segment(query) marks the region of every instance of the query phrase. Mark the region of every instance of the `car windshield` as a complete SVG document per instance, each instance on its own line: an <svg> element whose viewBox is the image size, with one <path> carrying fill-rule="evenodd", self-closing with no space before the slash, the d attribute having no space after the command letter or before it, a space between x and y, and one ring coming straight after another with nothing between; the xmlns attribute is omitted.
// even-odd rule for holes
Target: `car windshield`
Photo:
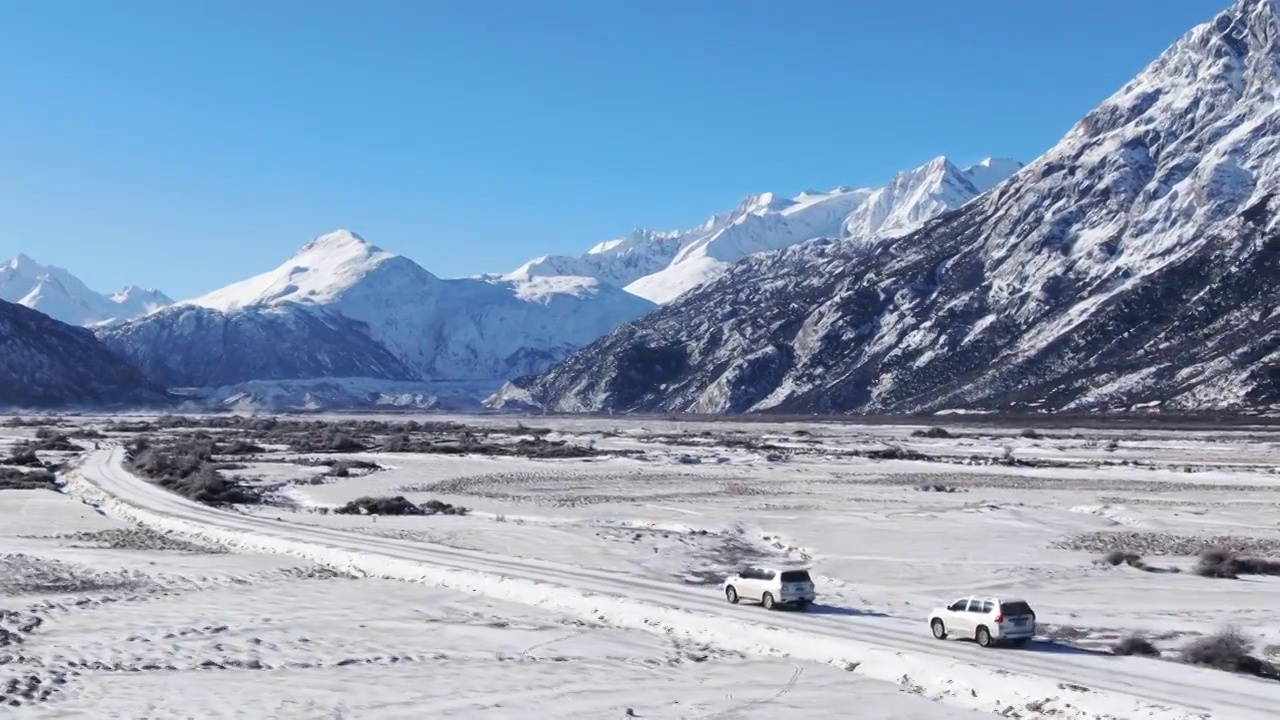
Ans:
<svg viewBox="0 0 1280 720"><path fill-rule="evenodd" d="M781 581L785 583L791 583L812 582L807 571L799 570L801 571L785 571L781 573Z"/></svg>
<svg viewBox="0 0 1280 720"><path fill-rule="evenodd" d="M1027 603L1022 601L1017 601L1013 602L1007 602L1001 603L1001 612L1006 615L1013 616L1032 615L1033 611Z"/></svg>

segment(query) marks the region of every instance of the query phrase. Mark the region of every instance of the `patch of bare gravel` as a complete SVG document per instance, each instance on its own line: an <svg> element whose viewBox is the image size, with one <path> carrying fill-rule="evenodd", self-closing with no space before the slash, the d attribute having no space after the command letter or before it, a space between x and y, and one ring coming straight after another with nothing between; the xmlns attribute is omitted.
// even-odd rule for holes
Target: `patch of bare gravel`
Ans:
<svg viewBox="0 0 1280 720"><path fill-rule="evenodd" d="M1102 554L1118 551L1144 556L1198 556L1213 549L1222 549L1243 555L1280 556L1280 538L1267 538L1223 535L1207 536L1176 535L1168 533L1129 531L1098 531L1060 539L1050 543L1050 548Z"/></svg>
<svg viewBox="0 0 1280 720"><path fill-rule="evenodd" d="M173 537L144 528L113 528L105 530L46 536L52 539L65 540L73 547L86 547L107 549L176 552L196 554L224 554L229 551L223 547L201 545Z"/></svg>
<svg viewBox="0 0 1280 720"><path fill-rule="evenodd" d="M145 574L132 571L100 572L84 566L18 553L0 555L0 595L55 594L71 594L136 590L154 587L154 580Z"/></svg>

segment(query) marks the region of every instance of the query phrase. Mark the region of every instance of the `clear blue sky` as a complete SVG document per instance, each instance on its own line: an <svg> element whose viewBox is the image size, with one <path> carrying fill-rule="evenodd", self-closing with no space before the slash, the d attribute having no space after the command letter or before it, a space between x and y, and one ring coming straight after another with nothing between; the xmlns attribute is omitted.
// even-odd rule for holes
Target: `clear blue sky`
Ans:
<svg viewBox="0 0 1280 720"><path fill-rule="evenodd" d="M1228 0L819 0L798 4L752 0L513 0L444 3L431 0L0 0L0 259L24 252L45 263L66 266L100 291L131 283L158 287L176 297L193 296L275 266L314 235L343 226L444 276L508 271L533 255L576 252L635 227L687 228L749 193L881 183L897 171L944 153L963 163L994 154L1031 160L1183 33L1229 5Z"/></svg>

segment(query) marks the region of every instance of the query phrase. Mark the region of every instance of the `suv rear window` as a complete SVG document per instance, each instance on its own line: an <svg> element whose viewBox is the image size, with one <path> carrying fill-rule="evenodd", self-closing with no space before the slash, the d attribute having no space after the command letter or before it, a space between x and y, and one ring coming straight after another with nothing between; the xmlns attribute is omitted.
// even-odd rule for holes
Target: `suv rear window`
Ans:
<svg viewBox="0 0 1280 720"><path fill-rule="evenodd" d="M1026 602L1020 601L1015 602L1009 602L1001 603L1000 609L1002 614L1010 616L1016 616L1033 615L1034 613L1030 606Z"/></svg>
<svg viewBox="0 0 1280 720"><path fill-rule="evenodd" d="M812 582L808 573L809 572L801 570L803 571L785 571L781 573L780 581L786 583L791 583Z"/></svg>

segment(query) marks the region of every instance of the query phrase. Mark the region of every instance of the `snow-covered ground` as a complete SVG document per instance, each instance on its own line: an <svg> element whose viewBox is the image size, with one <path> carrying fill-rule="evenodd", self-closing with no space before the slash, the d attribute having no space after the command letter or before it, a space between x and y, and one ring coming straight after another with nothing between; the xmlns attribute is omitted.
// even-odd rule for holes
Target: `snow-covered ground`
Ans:
<svg viewBox="0 0 1280 720"><path fill-rule="evenodd" d="M860 717L929 719L1002 714L1021 717L1264 718L1280 703L1280 684L1167 661L1109 655L1115 638L1143 632L1172 660L1189 639L1235 625L1254 641L1256 656L1280 659L1280 578L1217 579L1096 563L1110 549L1135 550L1151 568L1190 570L1202 548L1229 542L1251 554L1280 559L1280 485L1274 435L1261 429L1211 432L1047 430L1026 438L1018 430L950 425L950 437L917 437L918 427L538 418L525 423L554 431L546 438L639 454L571 460L370 452L339 457L377 462L381 471L336 478L277 449L244 462L237 473L279 485L282 503L228 512L195 505L130 476L108 445L68 466L64 492L0 490L0 610L0 624L20 637L0 652L0 695L20 701L16 713L44 717L522 717L848 717L855 696ZM1025 596L1038 611L1043 637L1027 649L982 649L963 641L933 641L923 620L931 607L970 592ZM807 564L818 578L820 603L806 614L725 604L716 581L730 569L753 563ZM385 495L464 505L470 514L376 517L325 512L359 497ZM518 435L510 417L461 419ZM27 429L3 429L0 446L31 434ZM890 447L916 459L868 458Z"/></svg>

